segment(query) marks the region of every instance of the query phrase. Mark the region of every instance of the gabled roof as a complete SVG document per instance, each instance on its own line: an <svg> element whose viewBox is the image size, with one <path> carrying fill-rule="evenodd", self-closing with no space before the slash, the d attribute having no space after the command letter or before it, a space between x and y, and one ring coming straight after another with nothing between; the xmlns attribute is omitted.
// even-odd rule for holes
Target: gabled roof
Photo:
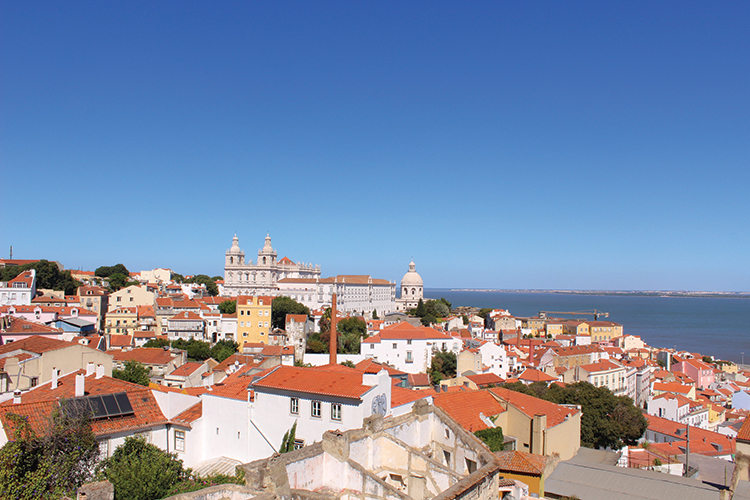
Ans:
<svg viewBox="0 0 750 500"><path fill-rule="evenodd" d="M451 340L451 337L429 327L416 327L407 322L400 322L389 326L381 330L377 334L362 341L364 343L378 343L383 340Z"/></svg>
<svg viewBox="0 0 750 500"><path fill-rule="evenodd" d="M497 375L493 373L483 373L485 374L470 375L466 375L466 378L473 382L480 387L485 385L494 384L500 384L504 382L502 378Z"/></svg>
<svg viewBox="0 0 750 500"><path fill-rule="evenodd" d="M719 454L725 455L734 453L735 449L735 442L727 436L722 434L697 427L690 426L690 433L691 453L695 450L693 443L706 443L713 447L713 451L709 450L700 454L716 455ZM648 430L672 437L684 441L686 437L686 428L685 424L678 423L670 420L652 415L644 414L648 422Z"/></svg>
<svg viewBox="0 0 750 500"><path fill-rule="evenodd" d="M565 421L567 417L579 413L578 409L557 404L518 392L503 388L487 389L501 399L509 403L531 418L535 415L547 415L547 425L549 429Z"/></svg>
<svg viewBox="0 0 750 500"><path fill-rule="evenodd" d="M190 407L174 417L173 416L172 422L179 424L191 424L197 420L202 417L202 401L199 402Z"/></svg>
<svg viewBox="0 0 750 500"><path fill-rule="evenodd" d="M354 399L359 399L373 387L362 384L363 374L352 369L345 371L286 366L277 366L256 375L251 386L257 390L263 388L329 396L337 396Z"/></svg>
<svg viewBox="0 0 750 500"><path fill-rule="evenodd" d="M414 387L426 387L431 385L429 375L425 373L418 373L416 374L408 374L407 378L409 386Z"/></svg>
<svg viewBox="0 0 750 500"><path fill-rule="evenodd" d="M192 321L203 321L203 318L191 311L185 311L177 314L171 317L168 321L179 321L183 320Z"/></svg>
<svg viewBox="0 0 750 500"><path fill-rule="evenodd" d="M750 444L750 418L745 418L744 422L737 435L737 440Z"/></svg>
<svg viewBox="0 0 750 500"><path fill-rule="evenodd" d="M527 368L517 379L534 382L550 382L558 379L549 375L539 370L532 368Z"/></svg>
<svg viewBox="0 0 750 500"><path fill-rule="evenodd" d="M186 377L192 374L199 369L204 365L204 363L194 362L186 362L186 363L176 368L170 373L167 375L171 376L175 376Z"/></svg>
<svg viewBox="0 0 750 500"><path fill-rule="evenodd" d="M125 334L115 334L110 336L110 346L115 346L124 347L133 345L133 337L129 335Z"/></svg>
<svg viewBox="0 0 750 500"><path fill-rule="evenodd" d="M6 319L7 323L5 328L0 328L0 333L11 334L61 334L64 332L60 329L56 328L40 323L13 316L7 316Z"/></svg>
<svg viewBox="0 0 750 500"><path fill-rule="evenodd" d="M46 352L77 345L73 343L41 336L34 336L8 343L0 346L0 355L18 350L21 350L38 354L42 354Z"/></svg>
<svg viewBox="0 0 750 500"><path fill-rule="evenodd" d="M609 360L604 359L598 362L581 366L580 368L584 370L589 373L593 373L618 369L622 368L622 366Z"/></svg>
<svg viewBox="0 0 750 500"><path fill-rule="evenodd" d="M489 428L489 426L481 419L479 414L481 413L488 418L506 411L502 404L487 391L469 391L465 392L451 392L434 394L433 397L434 404L439 407L458 423L467 430L471 432Z"/></svg>
<svg viewBox="0 0 750 500"><path fill-rule="evenodd" d="M547 461L547 457L530 453L515 450L513 451L504 451L496 452L497 461L502 472L515 473L538 476L542 475L546 466Z"/></svg>
<svg viewBox="0 0 750 500"><path fill-rule="evenodd" d="M653 390L656 391L670 392L684 394L688 394L693 388L692 386L684 385L677 382L673 382L665 383L655 382L653 385Z"/></svg>
<svg viewBox="0 0 750 500"><path fill-rule="evenodd" d="M146 387L105 376L98 379L93 374L85 377L85 395L102 395L126 392L134 414L110 418L96 419L91 422L92 429L95 435L103 436L126 431L150 428L167 422L151 391ZM75 397L75 376L86 372L83 370L78 370L58 379L58 387L52 390L50 382L22 394L22 404L13 404L12 400L0 404L0 418L6 427L6 436L9 423L7 413L15 413L26 417L36 432L43 432L46 426L48 417L61 400Z"/></svg>
<svg viewBox="0 0 750 500"><path fill-rule="evenodd" d="M130 360L138 361L145 364L152 365L166 365L173 360L175 356L167 350L160 348L139 348L129 351L107 351L107 353L112 355L114 361L122 361L122 362Z"/></svg>
<svg viewBox="0 0 750 500"><path fill-rule="evenodd" d="M408 389L394 385L391 388L391 407L394 408L429 396L431 394L427 391ZM395 383L399 381L394 379Z"/></svg>
<svg viewBox="0 0 750 500"><path fill-rule="evenodd" d="M382 370L386 370L391 377L395 376L406 375L406 373L396 369L386 364L377 362L372 358L366 358L355 365L355 369L362 372L366 373L375 374Z"/></svg>

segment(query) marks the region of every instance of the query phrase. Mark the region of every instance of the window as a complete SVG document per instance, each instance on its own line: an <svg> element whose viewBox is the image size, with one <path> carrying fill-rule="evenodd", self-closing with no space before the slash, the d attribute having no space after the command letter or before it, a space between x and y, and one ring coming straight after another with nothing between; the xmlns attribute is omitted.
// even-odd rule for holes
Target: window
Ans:
<svg viewBox="0 0 750 500"><path fill-rule="evenodd" d="M397 349L397 343L393 343L392 346L393 349Z"/></svg>
<svg viewBox="0 0 750 500"><path fill-rule="evenodd" d="M293 414L298 414L299 412L299 399L295 397L292 397L290 401L290 412Z"/></svg>
<svg viewBox="0 0 750 500"><path fill-rule="evenodd" d="M375 346L372 342L370 345L370 349L374 349L375 347Z"/></svg>
<svg viewBox="0 0 750 500"><path fill-rule="evenodd" d="M99 453L100 459L104 459L108 457L109 449L109 439L104 439L98 442L99 448Z"/></svg>
<svg viewBox="0 0 750 500"><path fill-rule="evenodd" d="M334 420L341 420L342 418L342 408L340 403L332 403L331 406L331 418Z"/></svg>
<svg viewBox="0 0 750 500"><path fill-rule="evenodd" d="M410 339L407 340L407 345L412 345L412 340Z"/></svg>
<svg viewBox="0 0 750 500"><path fill-rule="evenodd" d="M412 351L407 351L406 356L406 362L409 363L413 363Z"/></svg>
<svg viewBox="0 0 750 500"><path fill-rule="evenodd" d="M448 465L450 468L451 455L449 451L445 451L445 449L443 452L446 465Z"/></svg>
<svg viewBox="0 0 750 500"><path fill-rule="evenodd" d="M185 451L185 432L181 431L175 430L174 439L174 447L176 451Z"/></svg>
<svg viewBox="0 0 750 500"><path fill-rule="evenodd" d="M319 418L321 417L321 402L319 401L312 401L311 404L311 416Z"/></svg>

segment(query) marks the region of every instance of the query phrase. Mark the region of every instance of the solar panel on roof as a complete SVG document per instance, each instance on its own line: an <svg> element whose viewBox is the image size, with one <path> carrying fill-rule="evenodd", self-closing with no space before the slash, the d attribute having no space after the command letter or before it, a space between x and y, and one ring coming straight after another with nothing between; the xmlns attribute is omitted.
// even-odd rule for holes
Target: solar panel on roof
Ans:
<svg viewBox="0 0 750 500"><path fill-rule="evenodd" d="M112 416L121 414L121 413L115 399L114 395L110 394L102 395L101 398L103 402L106 409L107 416Z"/></svg>
<svg viewBox="0 0 750 500"><path fill-rule="evenodd" d="M115 399L116 399L119 406L122 414L129 414L134 413L132 406L130 402L126 393L119 393L114 395Z"/></svg>

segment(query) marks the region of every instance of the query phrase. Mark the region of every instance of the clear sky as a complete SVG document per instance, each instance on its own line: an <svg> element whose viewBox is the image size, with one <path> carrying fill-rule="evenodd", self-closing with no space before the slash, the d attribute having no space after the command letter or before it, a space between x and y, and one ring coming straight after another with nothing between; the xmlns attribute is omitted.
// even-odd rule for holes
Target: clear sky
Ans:
<svg viewBox="0 0 750 500"><path fill-rule="evenodd" d="M255 257L268 231L280 256L320 264L324 275L363 274L399 281L413 257L427 287L750 290L750 2L497 2L177 2L0 2L0 256L6 258L11 244L16 258L44 258L85 270L121 262L133 271L167 266L183 274L223 274L223 256L236 232L248 257Z"/></svg>

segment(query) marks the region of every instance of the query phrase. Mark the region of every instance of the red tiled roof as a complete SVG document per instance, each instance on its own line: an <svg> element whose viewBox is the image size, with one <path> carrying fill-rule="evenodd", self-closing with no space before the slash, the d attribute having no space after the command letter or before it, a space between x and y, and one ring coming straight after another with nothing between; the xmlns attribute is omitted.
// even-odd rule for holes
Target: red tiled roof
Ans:
<svg viewBox="0 0 750 500"><path fill-rule="evenodd" d="M580 368L584 370L589 373L593 373L597 372L606 371L622 368L621 366L609 360L604 359L598 362L581 366Z"/></svg>
<svg viewBox="0 0 750 500"><path fill-rule="evenodd" d="M0 329L0 333L13 334L61 334L64 332L60 329L56 328L22 318L13 316L8 316L7 319L9 323L7 327Z"/></svg>
<svg viewBox="0 0 750 500"><path fill-rule="evenodd" d="M508 402L532 419L534 415L547 415L547 425L549 429L563 422L568 416L574 415L580 411L576 409L557 404L528 395L507 389L502 388L487 389L501 399Z"/></svg>
<svg viewBox="0 0 750 500"><path fill-rule="evenodd" d="M558 379L549 375L539 370L532 368L527 368L518 378L519 380L523 380L535 382L550 382Z"/></svg>
<svg viewBox="0 0 750 500"><path fill-rule="evenodd" d="M202 417L202 401L199 402L190 407L174 417L173 422L180 424L180 423L191 424L197 420Z"/></svg>
<svg viewBox="0 0 750 500"><path fill-rule="evenodd" d="M222 397L239 400L248 400L248 386L250 382L250 378L246 376L240 376L233 380L212 386L212 391L207 393L213 396Z"/></svg>
<svg viewBox="0 0 750 500"><path fill-rule="evenodd" d="M219 371L226 372L230 365L234 365L236 360L240 365L255 365L255 360L254 356L235 353L230 356L213 368L214 371Z"/></svg>
<svg viewBox="0 0 750 500"><path fill-rule="evenodd" d="M543 474L547 461L547 456L533 454L520 451L502 451L495 453L499 467L502 472L515 473L539 476Z"/></svg>
<svg viewBox="0 0 750 500"><path fill-rule="evenodd" d="M191 311L185 311L177 314L170 318L169 321L182 320L198 321L202 321L204 319Z"/></svg>
<svg viewBox="0 0 750 500"><path fill-rule="evenodd" d="M379 343L381 339L396 340L435 340L450 340L451 337L429 327L416 327L405 321L389 326L383 329L377 334L362 341L364 343Z"/></svg>
<svg viewBox="0 0 750 500"><path fill-rule="evenodd" d="M690 444L691 452L708 455L720 455L733 454L735 450L735 442L728 437L722 434L697 427L690 426ZM644 414L648 421L648 430L673 437L684 441L686 436L686 425L663 418L652 415ZM710 446L701 452L695 451L699 449L693 445L699 445L704 442Z"/></svg>
<svg viewBox="0 0 750 500"><path fill-rule="evenodd" d="M289 322L290 320L294 320L294 321L299 323L303 323L308 319L307 315L301 314L287 314L285 320L285 322Z"/></svg>
<svg viewBox="0 0 750 500"><path fill-rule="evenodd" d="M746 443L750 444L750 418L745 418L744 422L737 435L737 439Z"/></svg>
<svg viewBox="0 0 750 500"><path fill-rule="evenodd" d="M408 382L411 387L423 387L430 386L430 380L429 376L425 373L420 373L416 374L408 374L407 378Z"/></svg>
<svg viewBox="0 0 750 500"><path fill-rule="evenodd" d="M8 353L18 350L22 350L39 354L72 346L77 344L56 339L49 338L41 336L34 336L8 343L0 346L0 354Z"/></svg>
<svg viewBox="0 0 750 500"><path fill-rule="evenodd" d="M349 372L286 366L278 366L258 374L251 386L257 388L271 388L297 392L358 399L373 387L362 384L362 374L353 369Z"/></svg>
<svg viewBox="0 0 750 500"><path fill-rule="evenodd" d="M112 355L114 361L123 361L133 360L138 361L144 364L153 365L167 365L175 356L169 352L161 348L138 348L130 351L107 351L107 353Z"/></svg>
<svg viewBox="0 0 750 500"><path fill-rule="evenodd" d="M391 389L391 407L394 408L426 397L430 395L428 391L408 389L407 388L399 387L394 385ZM399 382L395 378L393 382Z"/></svg>
<svg viewBox="0 0 750 500"><path fill-rule="evenodd" d="M186 363L178 367L172 371L169 375L172 376L177 376L186 377L190 375L196 371L204 365L204 363L194 362L186 362Z"/></svg>
<svg viewBox="0 0 750 500"><path fill-rule="evenodd" d="M133 346L133 337L129 335L125 334L116 334L110 336L110 346L118 346L122 347L127 346Z"/></svg>
<svg viewBox="0 0 750 500"><path fill-rule="evenodd" d="M367 373L375 374L382 370L386 370L390 376L403 375L407 374L390 366L376 361L372 358L366 358L355 365L355 369L362 372Z"/></svg>
<svg viewBox="0 0 750 500"><path fill-rule="evenodd" d="M31 358L32 356L26 353L21 353L14 356L11 356L0 358L0 371L4 370L4 367L7 360L14 357L20 362Z"/></svg>
<svg viewBox="0 0 750 500"><path fill-rule="evenodd" d="M105 376L96 379L94 375L85 377L85 395L102 395L126 392L134 412L133 414L113 418L92 420L91 424L94 435L103 436L126 431L143 429L166 423L167 421L149 388ZM0 405L0 417L7 430L9 423L6 415L11 412L27 417L33 429L38 432L44 431L48 417L61 398L69 399L75 396L75 376L85 370L79 370L58 379L58 388L52 389L49 383L37 387L23 394L21 404L16 405L10 400Z"/></svg>
<svg viewBox="0 0 750 500"><path fill-rule="evenodd" d="M500 384L504 382L502 378L497 375L493 373L483 373L485 374L471 375L467 375L466 378L470 380L480 387L485 385L494 384Z"/></svg>
<svg viewBox="0 0 750 500"><path fill-rule="evenodd" d="M673 382L665 383L655 382L653 385L653 390L655 391L672 392L676 393L685 394L689 393L693 388L690 386L681 384L677 382Z"/></svg>
<svg viewBox="0 0 750 500"><path fill-rule="evenodd" d="M468 431L473 432L488 428L490 427L480 418L479 414L482 413L486 417L490 417L505 412L504 407L489 393L485 391L470 391L466 392L441 393L433 395L434 404L439 407L458 423Z"/></svg>

